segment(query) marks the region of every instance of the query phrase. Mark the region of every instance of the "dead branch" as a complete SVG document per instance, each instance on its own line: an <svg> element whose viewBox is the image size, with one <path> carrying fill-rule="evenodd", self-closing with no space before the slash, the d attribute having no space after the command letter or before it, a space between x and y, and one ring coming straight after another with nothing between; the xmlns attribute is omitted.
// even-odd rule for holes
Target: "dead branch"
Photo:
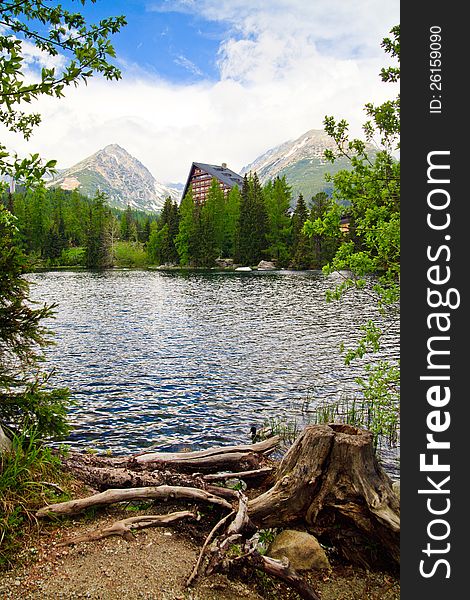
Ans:
<svg viewBox="0 0 470 600"><path fill-rule="evenodd" d="M234 520L230 525L227 530L227 535L230 536L234 534L242 533L248 531L253 532L256 530L250 520L248 514L248 500L246 496L240 492L238 492L239 503L238 510L236 516Z"/></svg>
<svg viewBox="0 0 470 600"><path fill-rule="evenodd" d="M320 598L309 584L294 570L287 565L280 561L266 556L261 555L258 551L254 551L236 559L232 562L237 562L245 565L252 569L260 569L270 576L281 580L298 593L301 598L305 600L320 600Z"/></svg>
<svg viewBox="0 0 470 600"><path fill-rule="evenodd" d="M218 455L227 455L233 453L244 453L267 454L273 451L280 442L280 436L274 436L257 443L249 445L229 446L223 446L206 449L201 451L166 453L147 453L134 455L131 460L140 464L144 464L150 462L164 462L166 463L212 457Z"/></svg>
<svg viewBox="0 0 470 600"><path fill-rule="evenodd" d="M233 511L227 515L220 520L213 528L207 537L200 552L198 559L194 568L191 574L186 583L186 586L190 586L194 579L197 577L200 565L206 548L212 539L217 530L229 520L235 513L235 511Z"/></svg>
<svg viewBox="0 0 470 600"><path fill-rule="evenodd" d="M225 472L221 473L209 474L203 476L203 480L208 482L217 481L221 481L233 478L246 480L247 479L258 479L262 477L266 477L274 471L274 467L265 467L249 471L233 472Z"/></svg>
<svg viewBox="0 0 470 600"><path fill-rule="evenodd" d="M66 546L82 542L93 541L116 535L124 537L128 541L132 541L133 537L131 531L151 527L158 527L172 524L186 518L196 518L195 513L190 511L181 511L167 514L168 515L145 515L132 517L120 520L107 527L97 529L85 534L66 539L58 544L58 546Z"/></svg>
<svg viewBox="0 0 470 600"><path fill-rule="evenodd" d="M188 499L215 504L227 509L231 510L231 504L224 499L200 489L180 486L169 486L164 485L156 487L117 489L109 489L104 492L80 499L54 504L44 507L37 511L36 517L46 517L50 515L68 515L77 514L90 507L107 505L120 502L127 502L133 500L147 499L162 500Z"/></svg>

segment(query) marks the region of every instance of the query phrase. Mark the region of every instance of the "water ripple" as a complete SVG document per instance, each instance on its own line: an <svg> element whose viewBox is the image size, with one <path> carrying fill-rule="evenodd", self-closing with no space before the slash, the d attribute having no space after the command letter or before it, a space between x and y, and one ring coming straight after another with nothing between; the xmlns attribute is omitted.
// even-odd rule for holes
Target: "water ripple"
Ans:
<svg viewBox="0 0 470 600"><path fill-rule="evenodd" d="M338 398L346 392L357 393L356 377L363 374L362 365L345 366L338 349L342 340L351 345L360 338L359 325L371 318L381 318L366 292L350 292L342 302L326 303L325 291L337 282L317 272L233 273L174 273L117 270L104 272L47 272L31 274L32 296L43 302L58 303L56 318L49 324L56 333L57 345L48 350L47 359L57 370L54 384L68 386L76 403L70 414L73 430L68 443L74 447L92 446L97 449L123 453L139 451L152 446L166 451L182 447L203 448L215 443L246 443L251 424L261 425L269 417L298 417L300 406L308 393L314 390L313 406L317 400ZM399 351L398 324L392 323L383 345L383 357L397 360ZM396 452L389 460L398 461Z"/></svg>

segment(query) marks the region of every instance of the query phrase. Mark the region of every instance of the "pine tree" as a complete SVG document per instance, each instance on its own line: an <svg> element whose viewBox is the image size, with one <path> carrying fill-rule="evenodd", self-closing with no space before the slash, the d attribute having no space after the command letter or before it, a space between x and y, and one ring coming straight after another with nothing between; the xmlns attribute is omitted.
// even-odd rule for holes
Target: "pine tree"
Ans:
<svg viewBox="0 0 470 600"><path fill-rule="evenodd" d="M132 240L133 235L136 236L136 230L134 218L129 204L128 204L125 211L122 215L121 220L121 240L128 241Z"/></svg>
<svg viewBox="0 0 470 600"><path fill-rule="evenodd" d="M52 263L56 263L62 254L63 250L67 248L67 241L65 231L65 223L61 215L57 223L53 223L46 236L43 251L44 258L49 259Z"/></svg>
<svg viewBox="0 0 470 600"><path fill-rule="evenodd" d="M108 232L111 222L111 213L106 202L106 196L103 192L98 192L90 203L85 258L87 268L106 268L112 266L112 260L113 260Z"/></svg>
<svg viewBox="0 0 470 600"><path fill-rule="evenodd" d="M199 218L200 248L199 262L201 266L209 267L213 265L216 258L221 256L224 237L224 215L225 201L224 194L217 180L213 177L205 203L200 208Z"/></svg>
<svg viewBox="0 0 470 600"><path fill-rule="evenodd" d="M291 220L289 215L291 199L291 190L286 181L285 176L281 178L277 177L274 182L270 182L264 187L264 192L268 221L267 241L269 245L267 249L269 256L275 260L279 266L287 266L290 255L289 251L291 231Z"/></svg>
<svg viewBox="0 0 470 600"><path fill-rule="evenodd" d="M163 208L157 223L153 229L152 248L149 256L159 264L169 264L171 265L178 264L179 260L178 251L176 247L176 238L178 234L179 224L179 220L178 205L168 197L165 201Z"/></svg>
<svg viewBox="0 0 470 600"><path fill-rule="evenodd" d="M238 186L234 186L227 195L225 201L223 221L223 238L221 256L233 258L236 249L237 227L240 215L240 211L241 195Z"/></svg>
<svg viewBox="0 0 470 600"><path fill-rule="evenodd" d="M197 262L197 248L198 244L197 235L197 231L198 211L194 201L191 188L182 200L179 209L179 221L178 232L175 242L181 265L187 266Z"/></svg>
<svg viewBox="0 0 470 600"><path fill-rule="evenodd" d="M252 265L257 264L263 257L263 253L266 248L266 238L268 219L265 206L263 192L256 172L254 175L245 176L241 194L240 212L237 230L237 243L235 260L244 265Z"/></svg>
<svg viewBox="0 0 470 600"><path fill-rule="evenodd" d="M30 247L31 251L36 253L40 256L44 256L44 249L47 233L49 229L48 217L48 202L47 193L44 185L38 185L30 194L30 215L31 219L30 224L31 230Z"/></svg>
<svg viewBox="0 0 470 600"><path fill-rule="evenodd" d="M302 194L300 194L292 217L292 246L291 250L292 260L291 264L294 269L306 269L310 267L312 261L311 244L310 240L303 231L304 224L308 217L308 210Z"/></svg>
<svg viewBox="0 0 470 600"><path fill-rule="evenodd" d="M15 218L0 203L0 430L10 429L21 431L33 426L38 428L39 433L46 435L61 435L67 433L66 416L66 407L68 403L68 390L47 390L46 385L50 375L41 371L42 349L51 343L49 332L42 324L43 320L52 316L54 305L35 308L29 297L29 284L23 276L25 258L18 246Z"/></svg>

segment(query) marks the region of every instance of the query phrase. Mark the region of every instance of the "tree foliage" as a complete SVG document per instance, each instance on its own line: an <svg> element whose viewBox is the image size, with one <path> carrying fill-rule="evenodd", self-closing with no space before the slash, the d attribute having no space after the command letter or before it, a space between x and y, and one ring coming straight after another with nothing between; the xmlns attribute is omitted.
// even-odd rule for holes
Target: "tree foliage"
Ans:
<svg viewBox="0 0 470 600"><path fill-rule="evenodd" d="M339 299L351 287L365 287L367 276L373 274L378 277L372 288L381 311L397 309L400 289L400 163L394 155L399 149L400 121L400 100L399 96L378 106L368 103L365 108L368 120L364 125L365 140L349 139L348 124L345 120L336 120L330 116L325 117L325 130L336 142L337 152L325 151L326 158L333 162L339 156L350 158L351 170L340 170L332 179L334 186L333 198L339 203L348 203L351 217L350 234L339 246L331 261L323 269L328 274L337 271L349 273L338 287L329 294L329 298ZM382 362L368 367L369 375L368 380L360 380L365 396L369 401L373 395L380 404L380 413L389 408L393 414L397 409L399 372L397 367ZM369 321L362 326L363 336L356 348L349 348L345 355L346 363L378 350L383 332L375 322ZM330 210L315 219L308 219L303 230L310 236L330 230L332 225L336 226L338 217L337 206L332 206ZM392 37L383 39L382 47L391 57L400 60L400 26L394 26L391 31ZM398 67L392 66L381 70L381 77L384 82L397 83L401 72ZM368 153L365 141L375 143L379 150L372 156Z"/></svg>
<svg viewBox="0 0 470 600"><path fill-rule="evenodd" d="M236 260L244 265L251 265L256 264L263 258L267 240L266 236L268 229L268 217L262 189L257 174L245 175L241 193L240 210L238 223L236 255Z"/></svg>
<svg viewBox="0 0 470 600"><path fill-rule="evenodd" d="M98 191L89 206L87 232L85 250L85 263L88 268L106 268L113 265L113 258L111 248L109 232L112 225L112 215L106 201L106 195Z"/></svg>
<svg viewBox="0 0 470 600"><path fill-rule="evenodd" d="M288 266L290 255L289 249L291 241L291 218L289 213L291 200L291 190L286 181L285 176L281 178L277 177L274 181L267 184L264 189L266 211L268 224L266 236L267 242L267 253L269 257L275 259L278 265L283 266Z"/></svg>
<svg viewBox="0 0 470 600"><path fill-rule="evenodd" d="M41 121L41 116L37 113L25 111L24 104L31 104L42 96L62 97L66 87L86 82L95 74L99 73L108 80L119 79L121 75L119 69L109 62L116 55L109 37L118 32L126 23L124 16L103 19L97 24L88 25L80 12L70 12L60 5L43 0L12 0L0 4L0 121L8 130L22 134L28 140L34 129ZM6 175L32 184L55 166L56 161L52 160L44 164L36 153L28 158L21 158L9 152L4 145L0 144L0 175ZM57 67L43 67L39 73L27 73L26 51L31 45L38 50L45 59L57 59ZM79 0L80 5L85 5L88 0Z"/></svg>
<svg viewBox="0 0 470 600"><path fill-rule="evenodd" d="M40 114L25 110L25 105L30 105L43 96L63 97L66 87L86 82L97 72L109 80L120 78L120 72L110 61L115 55L109 38L125 24L124 16L104 19L97 24L88 25L80 12L69 12L60 5L44 0L12 0L0 4L0 124L9 131L19 133L27 140L41 120ZM44 348L51 342L44 320L52 316L54 305L35 309L30 300L28 282L23 276L24 258L14 216L0 204L0 425L13 427L19 430L32 426L43 435L63 434L67 429L66 420L67 390L47 390L49 375L40 367ZM55 232L45 210L46 198L44 187L38 187L29 211L23 211L29 232L26 240L32 251L53 255L59 252L65 225L59 211L58 224ZM56 165L54 160L44 164L36 153L24 159L10 152L0 142L0 175L19 180L28 187L36 183ZM97 197L90 220L90 226L87 236L87 262L92 259L91 241L95 232L98 240L102 238L105 210L103 200ZM43 67L40 72L28 71L26 56L30 47L40 54L40 62L56 60L57 67ZM55 245L46 246L46 239L49 233L55 234ZM7 206L13 210L13 199L10 194ZM102 251L97 243L95 257ZM80 0L82 6L87 0Z"/></svg>
<svg viewBox="0 0 470 600"><path fill-rule="evenodd" d="M0 426L5 426L19 430L34 426L42 435L65 434L67 429L65 418L68 401L68 391L61 389L51 390L46 388L50 374L42 370L43 349L51 342L50 333L43 323L44 319L52 317L55 305L36 307L32 305L29 296L29 284L23 276L25 259L17 240L18 231L15 225L15 219L0 203Z"/></svg>

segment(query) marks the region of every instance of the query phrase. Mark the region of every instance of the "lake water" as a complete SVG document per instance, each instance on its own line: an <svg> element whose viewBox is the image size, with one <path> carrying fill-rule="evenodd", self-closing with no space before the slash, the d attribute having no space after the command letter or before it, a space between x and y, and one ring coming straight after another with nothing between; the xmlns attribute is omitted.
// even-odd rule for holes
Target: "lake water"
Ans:
<svg viewBox="0 0 470 600"><path fill-rule="evenodd" d="M341 342L351 345L360 338L359 326L370 318L377 318L377 310L368 292L351 291L341 302L325 302L325 291L340 282L335 276L327 277L318 272L175 272L127 270L111 270L106 272L72 271L41 272L29 275L32 297L46 303L57 303L56 316L48 325L56 332L56 345L47 351L47 359L56 369L53 385L70 387L76 404L70 414L73 431L66 443L75 448L93 447L101 452L108 449L115 453L137 452L152 447L159 450L198 449L217 444L248 443L250 426L260 426L270 418L305 423L317 403L359 393L355 378L364 373L362 363L345 366L339 348ZM391 319L380 357L397 360L399 352L398 322ZM398 453L397 449L384 455L387 471L398 471ZM302 411L306 398L310 399L307 412Z"/></svg>

